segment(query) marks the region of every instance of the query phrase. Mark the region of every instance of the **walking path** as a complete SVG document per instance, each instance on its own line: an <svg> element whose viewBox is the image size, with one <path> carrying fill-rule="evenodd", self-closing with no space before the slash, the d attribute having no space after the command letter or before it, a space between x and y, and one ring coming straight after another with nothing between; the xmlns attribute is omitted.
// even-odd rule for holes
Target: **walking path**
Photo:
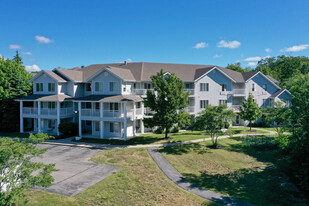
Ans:
<svg viewBox="0 0 309 206"><path fill-rule="evenodd" d="M247 206L251 205L251 204L240 201L211 191L202 189L198 187L191 183L180 174L166 159L158 150L157 148L148 148L148 151L151 156L156 163L163 172L170 180L183 189L189 192L193 193L216 203L227 205Z"/></svg>

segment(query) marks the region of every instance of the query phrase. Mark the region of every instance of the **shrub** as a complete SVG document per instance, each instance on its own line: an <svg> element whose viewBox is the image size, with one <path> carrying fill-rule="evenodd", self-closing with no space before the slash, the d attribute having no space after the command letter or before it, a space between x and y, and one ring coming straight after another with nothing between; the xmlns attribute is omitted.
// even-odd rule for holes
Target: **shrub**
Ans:
<svg viewBox="0 0 309 206"><path fill-rule="evenodd" d="M171 133L178 133L180 129L178 126L176 126L172 128Z"/></svg>
<svg viewBox="0 0 309 206"><path fill-rule="evenodd" d="M60 124L59 125L59 132L61 132L64 136L68 137L77 135L78 133L78 125L77 123L69 122L64 122Z"/></svg>
<svg viewBox="0 0 309 206"><path fill-rule="evenodd" d="M153 132L156 134L162 134L163 133L163 129L160 127L159 127Z"/></svg>

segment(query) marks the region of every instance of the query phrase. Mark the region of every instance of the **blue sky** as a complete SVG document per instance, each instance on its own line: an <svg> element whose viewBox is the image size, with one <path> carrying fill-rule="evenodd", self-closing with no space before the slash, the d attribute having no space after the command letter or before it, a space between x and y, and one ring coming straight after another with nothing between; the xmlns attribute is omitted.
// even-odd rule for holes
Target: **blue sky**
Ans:
<svg viewBox="0 0 309 206"><path fill-rule="evenodd" d="M57 0L0 0L0 55L9 58L13 57L17 48L21 53L28 70L45 69L52 69L59 66L65 68L98 63L112 63L126 60L136 62L159 62L174 63L207 64L225 66L229 63L241 62L244 67L251 64L252 68L261 57L284 55L309 56L309 0L256 1L226 0L204 1L158 0L154 1L142 0L123 1L117 0L104 1L94 0L81 1Z"/></svg>

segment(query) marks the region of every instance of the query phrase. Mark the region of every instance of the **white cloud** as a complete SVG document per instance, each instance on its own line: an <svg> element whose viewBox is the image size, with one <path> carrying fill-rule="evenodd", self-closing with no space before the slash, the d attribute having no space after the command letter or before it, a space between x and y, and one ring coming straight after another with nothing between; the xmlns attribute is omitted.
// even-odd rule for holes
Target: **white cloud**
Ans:
<svg viewBox="0 0 309 206"><path fill-rule="evenodd" d="M270 48L266 48L265 51L268 53L272 51Z"/></svg>
<svg viewBox="0 0 309 206"><path fill-rule="evenodd" d="M243 60L246 61L259 61L263 59L269 58L272 56L267 55L269 56L261 57L258 56L254 57L249 57Z"/></svg>
<svg viewBox="0 0 309 206"><path fill-rule="evenodd" d="M241 44L240 42L235 40L234 41L230 41L220 40L222 41L218 42L218 47L221 48L219 47L228 48L232 48L230 49L238 48Z"/></svg>
<svg viewBox="0 0 309 206"><path fill-rule="evenodd" d="M257 62L250 62L246 65L251 66L256 66L257 64Z"/></svg>
<svg viewBox="0 0 309 206"><path fill-rule="evenodd" d="M24 52L21 54L26 55L32 55L32 53L30 52Z"/></svg>
<svg viewBox="0 0 309 206"><path fill-rule="evenodd" d="M54 40L52 40L46 37L37 35L36 37L35 35L35 40L36 38L37 42L45 44L49 44L54 42Z"/></svg>
<svg viewBox="0 0 309 206"><path fill-rule="evenodd" d="M217 55L213 56L213 58L219 58L223 56L221 55L215 54Z"/></svg>
<svg viewBox="0 0 309 206"><path fill-rule="evenodd" d="M282 52L296 52L304 50L308 48L309 46L309 44L303 44L301 45L294 46L287 48L279 50Z"/></svg>
<svg viewBox="0 0 309 206"><path fill-rule="evenodd" d="M197 43L193 48L197 49L204 48L208 46L208 44L204 42L199 42L201 43Z"/></svg>
<svg viewBox="0 0 309 206"><path fill-rule="evenodd" d="M25 68L28 72L37 72L41 71L41 70L38 65L34 65L36 64L32 65L26 65Z"/></svg>
<svg viewBox="0 0 309 206"><path fill-rule="evenodd" d="M13 45L9 45L9 49L22 49L22 47L20 45L12 44Z"/></svg>
<svg viewBox="0 0 309 206"><path fill-rule="evenodd" d="M127 58L125 61L128 63L134 61L130 58Z"/></svg>

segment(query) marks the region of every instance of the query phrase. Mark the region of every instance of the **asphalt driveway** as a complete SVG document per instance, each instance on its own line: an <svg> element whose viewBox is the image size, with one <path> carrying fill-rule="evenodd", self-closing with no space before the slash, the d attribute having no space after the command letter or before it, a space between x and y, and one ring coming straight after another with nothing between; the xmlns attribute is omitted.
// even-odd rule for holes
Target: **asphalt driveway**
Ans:
<svg viewBox="0 0 309 206"><path fill-rule="evenodd" d="M102 151L103 150L95 149L76 147L41 144L37 146L41 149L46 148L47 150L42 159L37 158L33 161L38 161L46 163L56 163L56 169L60 170L52 173L55 180L52 185L48 188L35 188L37 189L68 196L72 196L84 190L100 181L120 169L121 168L109 165L102 164L98 164L88 161L90 157Z"/></svg>

